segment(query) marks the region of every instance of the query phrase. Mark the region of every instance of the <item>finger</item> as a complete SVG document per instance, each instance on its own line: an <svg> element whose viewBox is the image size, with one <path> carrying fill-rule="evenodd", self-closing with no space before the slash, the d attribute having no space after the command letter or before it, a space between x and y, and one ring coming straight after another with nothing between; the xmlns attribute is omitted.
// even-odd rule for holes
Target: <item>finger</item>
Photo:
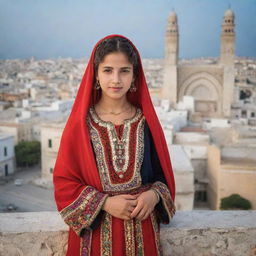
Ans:
<svg viewBox="0 0 256 256"><path fill-rule="evenodd" d="M125 215L121 217L121 219L126 220L130 220L130 217Z"/></svg>
<svg viewBox="0 0 256 256"><path fill-rule="evenodd" d="M130 206L134 208L136 207L138 202L136 201L138 200L129 200L129 204L128 202L129 206Z"/></svg>
<svg viewBox="0 0 256 256"><path fill-rule="evenodd" d="M136 217L141 210L142 208L142 206L138 204L134 209L132 213L131 214L131 218L132 218Z"/></svg>
<svg viewBox="0 0 256 256"><path fill-rule="evenodd" d="M122 197L128 200L135 200L138 198L134 195L124 194L120 196L122 196Z"/></svg>
<svg viewBox="0 0 256 256"><path fill-rule="evenodd" d="M127 211L125 215L128 220L132 219L131 216L131 212L128 211L128 213Z"/></svg>
<svg viewBox="0 0 256 256"><path fill-rule="evenodd" d="M139 194L135 194L132 196L135 196L137 198L141 195Z"/></svg>
<svg viewBox="0 0 256 256"><path fill-rule="evenodd" d="M142 220L144 216L146 213L146 212L143 208L136 217L136 219L141 220Z"/></svg>
<svg viewBox="0 0 256 256"><path fill-rule="evenodd" d="M150 214L149 210L148 213L147 211L143 217L142 217L141 221L142 221L148 218Z"/></svg>
<svg viewBox="0 0 256 256"><path fill-rule="evenodd" d="M131 207L127 208L127 210L129 213L130 214L134 211L135 207L133 206L129 206Z"/></svg>

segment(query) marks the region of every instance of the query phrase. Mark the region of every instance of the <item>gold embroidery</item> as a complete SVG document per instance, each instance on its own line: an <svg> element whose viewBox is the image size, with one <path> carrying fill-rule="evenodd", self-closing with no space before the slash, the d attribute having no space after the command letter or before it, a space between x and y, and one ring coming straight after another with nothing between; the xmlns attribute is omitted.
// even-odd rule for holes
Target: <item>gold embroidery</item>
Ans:
<svg viewBox="0 0 256 256"><path fill-rule="evenodd" d="M169 217L169 222L174 215L176 211L175 206L170 194L168 187L163 183L159 181L158 181L154 183L153 184L151 188L152 189L156 192L157 192L160 197L162 200L163 205Z"/></svg>
<svg viewBox="0 0 256 256"><path fill-rule="evenodd" d="M132 189L138 188L142 185L140 171L143 160L144 152L144 132L145 118L142 114L141 110L137 109L136 115L131 119L125 120L124 125L124 130L122 138L123 144L124 155L122 157L122 164L118 164L117 160L121 159L117 153L119 148L118 145L118 137L116 133L114 125L110 122L106 122L99 119L96 114L92 107L90 110L90 114L91 118L87 118L87 121L94 150L96 158L97 166L99 171L101 182L103 187L103 191L107 192L124 191L129 191ZM136 145L134 157L134 168L130 170L132 174L130 179L121 183L113 183L111 180L109 167L106 161L106 153L99 132L93 123L94 122L103 127L107 128L107 135L109 139L111 147L111 151L113 158L112 164L115 172L121 177L122 177L129 167L129 161L131 161L129 155L130 150L129 139L131 135L131 124L137 121L139 121L138 125L136 129Z"/></svg>
<svg viewBox="0 0 256 256"><path fill-rule="evenodd" d="M137 252L136 255L139 256L143 256L144 254L144 247L143 240L142 225L140 220L135 220L135 224L136 238L136 248Z"/></svg>
<svg viewBox="0 0 256 256"><path fill-rule="evenodd" d="M60 211L60 214L64 220L66 224L68 224L79 236L81 231L84 228L88 229L100 211L108 195L100 192L90 186L86 186L84 190L80 194L75 201L74 201L69 205Z"/></svg>
<svg viewBox="0 0 256 256"><path fill-rule="evenodd" d="M125 238L125 242L126 256L134 256L135 254L135 247L134 232L134 228L133 219L129 220L125 220L124 223Z"/></svg>
<svg viewBox="0 0 256 256"><path fill-rule="evenodd" d="M101 256L111 256L112 254L112 217L109 213L105 213L103 217L103 221L101 225Z"/></svg>
<svg viewBox="0 0 256 256"><path fill-rule="evenodd" d="M159 224L158 224L156 216L154 210L150 215L153 228L155 236L155 242L157 250L157 252L158 256L162 256L163 254L162 255L162 250L160 242L160 231Z"/></svg>
<svg viewBox="0 0 256 256"><path fill-rule="evenodd" d="M84 235L81 237L80 242L80 256L89 256L90 254L91 249L91 245L92 231L90 230L85 230Z"/></svg>

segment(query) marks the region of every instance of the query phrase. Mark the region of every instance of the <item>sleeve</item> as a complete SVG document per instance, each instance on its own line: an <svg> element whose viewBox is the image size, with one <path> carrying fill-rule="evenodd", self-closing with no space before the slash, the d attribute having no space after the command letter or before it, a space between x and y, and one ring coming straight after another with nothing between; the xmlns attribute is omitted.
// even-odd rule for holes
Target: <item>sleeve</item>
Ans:
<svg viewBox="0 0 256 256"><path fill-rule="evenodd" d="M145 161L149 163L143 163L144 167L146 167L146 171L144 170L144 176L148 176L148 182L152 183L151 187L159 196L160 200L158 204L156 205L155 209L160 222L164 224L168 224L172 217L174 216L176 209L168 187L157 153L151 133L147 124L145 126ZM145 174L146 172L149 174L147 175Z"/></svg>
<svg viewBox="0 0 256 256"><path fill-rule="evenodd" d="M75 172L70 171L66 170L65 173L63 170L65 169L63 163L58 163L54 170L54 186L55 198L59 212L64 221L69 227L73 229L78 236L82 236L85 229L95 229L100 222L101 216L103 211L101 211L103 205L108 196L107 194L100 192L96 189L94 187L82 184L76 176L75 178ZM61 167L61 175L58 173Z"/></svg>
<svg viewBox="0 0 256 256"><path fill-rule="evenodd" d="M153 183L151 189L152 189L159 195L160 199L159 203L156 205L155 209L157 213L157 215L161 223L166 224L168 224L174 215L176 210L175 207L174 203L171 197L168 187L163 183L159 181L157 181Z"/></svg>
<svg viewBox="0 0 256 256"><path fill-rule="evenodd" d="M60 214L67 225L68 225L75 231L77 235L81 236L84 229L95 229L98 225L99 221L99 217L101 217L101 209L107 197L107 194L102 193L90 186L86 186L78 197L69 205L60 211Z"/></svg>

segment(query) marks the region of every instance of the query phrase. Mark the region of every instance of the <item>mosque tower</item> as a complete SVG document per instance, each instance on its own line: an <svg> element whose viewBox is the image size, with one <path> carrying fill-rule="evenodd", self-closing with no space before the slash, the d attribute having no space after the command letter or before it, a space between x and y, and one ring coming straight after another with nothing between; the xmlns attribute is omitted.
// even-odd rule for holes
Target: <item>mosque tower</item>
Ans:
<svg viewBox="0 0 256 256"><path fill-rule="evenodd" d="M235 26L234 19L235 21L235 16L232 10L230 9L229 9L225 12L222 25L221 40L220 60L221 63L225 65L232 65L234 60L235 39Z"/></svg>
<svg viewBox="0 0 256 256"><path fill-rule="evenodd" d="M162 99L168 99L174 104L174 106L177 101L177 67L179 55L178 56L179 50L179 41L178 22L177 15L174 11L170 13L168 20L166 33L165 38L165 52L164 75L164 79L163 86L161 92Z"/></svg>
<svg viewBox="0 0 256 256"><path fill-rule="evenodd" d="M235 76L234 61L235 51L234 53L235 47L235 16L232 10L228 9L225 13L223 19L221 37L220 64L223 65L224 72L223 75L223 116L228 118L231 114L231 105L233 101L234 85Z"/></svg>

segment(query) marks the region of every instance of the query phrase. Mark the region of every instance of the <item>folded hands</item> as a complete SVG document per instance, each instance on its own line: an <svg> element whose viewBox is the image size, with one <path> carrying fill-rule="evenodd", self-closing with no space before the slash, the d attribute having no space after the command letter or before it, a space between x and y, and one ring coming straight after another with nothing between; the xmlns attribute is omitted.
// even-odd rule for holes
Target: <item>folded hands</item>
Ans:
<svg viewBox="0 0 256 256"><path fill-rule="evenodd" d="M132 195L126 194L122 195L110 196L106 199L104 206L103 204L103 209L111 215L118 218L125 220L129 220L133 218L135 218L142 221L146 219L151 213L154 210L155 206L158 202L158 197L156 194L156 192L151 189L136 195Z"/></svg>

